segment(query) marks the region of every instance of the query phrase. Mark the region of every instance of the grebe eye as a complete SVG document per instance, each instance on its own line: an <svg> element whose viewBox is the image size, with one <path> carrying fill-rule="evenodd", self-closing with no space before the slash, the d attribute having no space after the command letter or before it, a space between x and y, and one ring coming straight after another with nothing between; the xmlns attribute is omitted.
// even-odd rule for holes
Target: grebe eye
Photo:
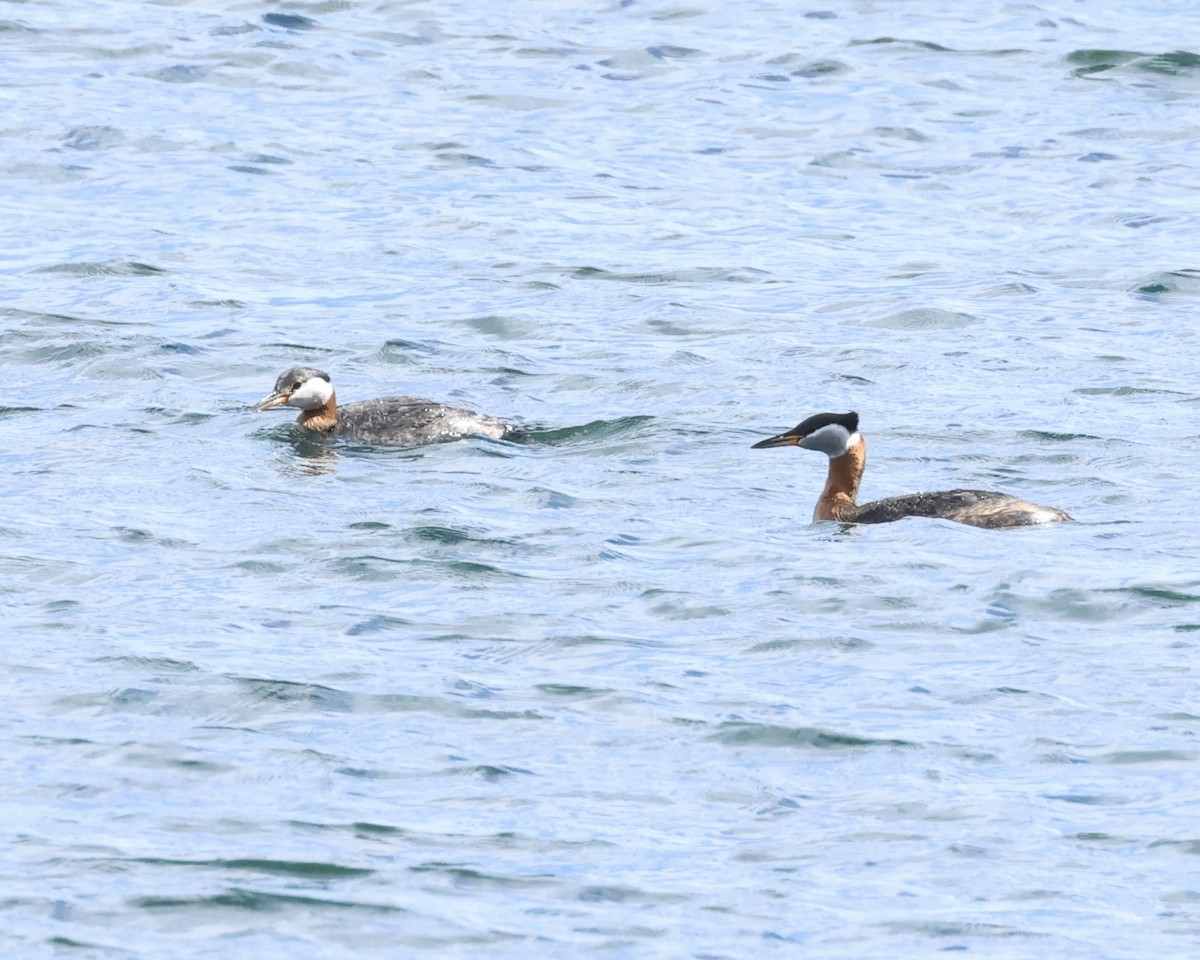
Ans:
<svg viewBox="0 0 1200 960"><path fill-rule="evenodd" d="M294 391L296 391L300 389L301 385L302 384L298 381L293 384L292 389Z"/></svg>

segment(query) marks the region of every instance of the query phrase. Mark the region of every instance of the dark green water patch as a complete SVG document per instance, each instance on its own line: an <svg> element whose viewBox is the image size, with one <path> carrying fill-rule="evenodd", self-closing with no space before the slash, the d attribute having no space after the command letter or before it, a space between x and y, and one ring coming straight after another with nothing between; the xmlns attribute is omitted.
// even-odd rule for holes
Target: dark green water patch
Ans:
<svg viewBox="0 0 1200 960"><path fill-rule="evenodd" d="M84 956L79 951L89 951L88 956L103 956L122 955L112 953L116 949L110 945L102 945L98 943L77 940L57 934L46 941L51 945L70 948L73 955ZM126 951L123 955L134 956L132 952ZM0 25L0 32L3 32L3 25Z"/></svg>
<svg viewBox="0 0 1200 960"><path fill-rule="evenodd" d="M1132 65L1137 69L1145 72L1175 76L1200 74L1200 55L1185 50L1178 50L1156 55L1137 60Z"/></svg>
<svg viewBox="0 0 1200 960"><path fill-rule="evenodd" d="M1164 395L1189 396L1187 392L1175 390L1137 387L1126 385L1121 386L1082 388L1074 389L1073 393L1084 396L1107 396L1122 397L1151 395Z"/></svg>
<svg viewBox="0 0 1200 960"><path fill-rule="evenodd" d="M497 166L493 160L483 155L461 151L440 152L436 155L437 159L446 165L468 168L472 167L485 168Z"/></svg>
<svg viewBox="0 0 1200 960"><path fill-rule="evenodd" d="M194 544L176 538L162 537L142 529L118 526L113 528L112 532L119 542L136 545L149 545L173 548L183 548L195 546Z"/></svg>
<svg viewBox="0 0 1200 960"><path fill-rule="evenodd" d="M1178 297L1194 297L1200 294L1200 270L1190 269L1167 271L1150 274L1136 281L1130 291L1141 299L1156 301Z"/></svg>
<svg viewBox="0 0 1200 960"><path fill-rule="evenodd" d="M339 775L365 780L380 781L403 779L404 775L393 771L355 767L338 767L333 771Z"/></svg>
<svg viewBox="0 0 1200 960"><path fill-rule="evenodd" d="M666 272L617 272L589 266L574 269L571 275L574 279L619 282L641 285L738 283L757 283L766 275L764 271L748 268L737 270L726 268L697 268Z"/></svg>
<svg viewBox="0 0 1200 960"><path fill-rule="evenodd" d="M866 40L851 40L848 45L852 47L859 46L884 46L895 45L910 48L914 50L921 50L933 52L958 52L949 48L930 41L913 40L896 38L889 36L883 36L872 39Z"/></svg>
<svg viewBox="0 0 1200 960"><path fill-rule="evenodd" d="M486 764L479 764L455 769L451 772L455 775L477 778L486 782L493 783L521 775L532 776L532 771L509 766L502 766Z"/></svg>
<svg viewBox="0 0 1200 960"><path fill-rule="evenodd" d="M168 273L167 269L138 261L114 261L76 262L55 264L43 267L36 268L31 272L46 274L66 274L83 277L102 276L153 276Z"/></svg>
<svg viewBox="0 0 1200 960"><path fill-rule="evenodd" d="M1042 794L1046 799L1055 800L1071 804L1087 806L1121 806L1130 803L1130 799L1108 794L1077 793L1079 794Z"/></svg>
<svg viewBox="0 0 1200 960"><path fill-rule="evenodd" d="M1157 54L1149 54L1120 50L1105 50L1088 49L1073 52L1065 59L1076 68L1072 72L1075 76L1083 77L1124 68L1128 71L1165 77L1190 76L1200 75L1200 55L1184 50L1178 50Z"/></svg>
<svg viewBox="0 0 1200 960"><path fill-rule="evenodd" d="M353 694L322 685L248 677L230 677L232 681L255 699L265 703L275 703L305 705L320 710L339 712L348 712L352 709L354 698Z"/></svg>
<svg viewBox="0 0 1200 960"><path fill-rule="evenodd" d="M346 629L346 636L364 636L389 633L396 629L410 627L412 626L412 621L398 617L386 615L375 615L360 621Z"/></svg>
<svg viewBox="0 0 1200 960"><path fill-rule="evenodd" d="M380 582L394 580L406 575L410 566L410 561L406 560L372 555L361 555L363 556L338 558L329 564L337 573L359 581Z"/></svg>
<svg viewBox="0 0 1200 960"><path fill-rule="evenodd" d="M267 26L272 26L291 31L306 31L318 28L318 22L302 15L271 12L263 15L262 20Z"/></svg>
<svg viewBox="0 0 1200 960"><path fill-rule="evenodd" d="M421 565L427 567L431 566L452 574L455 578L474 582L486 579L528 579L524 574L504 569L491 564L469 561L454 560L450 561L422 561Z"/></svg>
<svg viewBox="0 0 1200 960"><path fill-rule="evenodd" d="M1200 602L1200 594L1187 592L1177 589L1167 587L1143 585L1136 585L1127 587L1115 588L1097 591L1103 593L1126 595L1149 601L1149 606L1171 608Z"/></svg>
<svg viewBox="0 0 1200 960"><path fill-rule="evenodd" d="M1095 49L1084 49L1071 52L1066 58L1067 62L1074 67L1072 73L1076 76L1086 76L1111 70L1142 57L1141 53L1130 51Z"/></svg>
<svg viewBox="0 0 1200 960"><path fill-rule="evenodd" d="M213 72L212 68L194 64L176 64L147 72L143 76L166 84L187 84L199 82L208 78Z"/></svg>
<svg viewBox="0 0 1200 960"><path fill-rule="evenodd" d="M199 299L188 301L187 306L199 309L212 309L214 308L238 310L245 309L246 303L236 299L228 298L226 299Z"/></svg>
<svg viewBox="0 0 1200 960"><path fill-rule="evenodd" d="M1160 750L1129 750L1115 751L1093 758L1092 762L1119 765L1144 764L1150 763L1177 762L1193 763L1196 759L1195 752L1167 749Z"/></svg>
<svg viewBox="0 0 1200 960"><path fill-rule="evenodd" d="M870 649L876 645L873 641L847 636L814 636L812 637L800 637L782 638L760 642L747 648L744 652L748 654L767 653L794 650L815 650L860 651Z"/></svg>
<svg viewBox="0 0 1200 960"><path fill-rule="evenodd" d="M840 76L851 72L851 67L842 61L830 59L817 59L806 63L790 72L790 76L799 77L805 79L813 79Z"/></svg>
<svg viewBox="0 0 1200 960"><path fill-rule="evenodd" d="M528 436L542 443L554 446L583 441L601 441L633 433L639 428L653 422L656 418L650 415L637 415L607 420L596 420L582 425L551 429L532 429L528 431Z"/></svg>
<svg viewBox="0 0 1200 960"><path fill-rule="evenodd" d="M488 873L456 863L434 861L410 866L408 870L415 874L436 874L449 880L457 887L471 887L486 886L507 889L521 889L556 884L560 882L554 876L505 876Z"/></svg>
<svg viewBox="0 0 1200 960"><path fill-rule="evenodd" d="M1193 855L1200 855L1200 839L1177 839L1173 840L1159 840L1151 842L1148 846L1150 849L1159 848L1163 848L1172 849L1182 853Z"/></svg>
<svg viewBox="0 0 1200 960"><path fill-rule="evenodd" d="M641 637L592 634L571 634L569 635L557 635L546 638L551 642L557 645L568 647L600 645L610 645L644 647L657 647L662 645L659 641L649 640Z"/></svg>
<svg viewBox="0 0 1200 960"><path fill-rule="evenodd" d="M704 51L692 48L663 44L645 48L647 54L656 59L693 59L704 55Z"/></svg>
<svg viewBox="0 0 1200 960"><path fill-rule="evenodd" d="M309 912L324 909L365 911L374 914L407 914L411 912L403 908L381 903L366 903L334 900L326 898L279 894L233 888L222 894L189 897L147 896L131 898L129 902L131 906L148 910L191 910L209 914L215 908L230 908L258 913L274 912L287 907L300 907Z"/></svg>
<svg viewBox="0 0 1200 960"><path fill-rule="evenodd" d="M535 685L534 689L548 696L585 700L592 700L610 695L614 691L607 689L565 684L550 683Z"/></svg>
<svg viewBox="0 0 1200 960"><path fill-rule="evenodd" d="M233 859L212 861L208 863L201 862L197 865L237 870L245 870L283 876L290 876L303 879L338 879L370 876L376 872L370 869L348 867L335 864L318 862L265 860L259 859Z"/></svg>
<svg viewBox="0 0 1200 960"><path fill-rule="evenodd" d="M90 746L96 744L93 740L77 737L59 737L40 735L30 735L21 737L23 742L38 747Z"/></svg>
<svg viewBox="0 0 1200 960"><path fill-rule="evenodd" d="M424 358L436 355L438 351L434 346L426 342L402 339L388 339L375 354L377 358L385 362L400 365L411 365L415 363L412 354L421 354Z"/></svg>
<svg viewBox="0 0 1200 960"><path fill-rule="evenodd" d="M395 826L359 821L351 824L351 829L356 835L373 836L409 836L409 831Z"/></svg>
<svg viewBox="0 0 1200 960"><path fill-rule="evenodd" d="M50 312L30 311L17 308L0 308L0 317L24 321L28 321L32 324L53 326L68 325L124 326L124 324L106 320L94 320L72 315Z"/></svg>
<svg viewBox="0 0 1200 960"><path fill-rule="evenodd" d="M113 351L107 344L90 341L83 341L69 344L59 344L34 347L22 352L20 360L33 364L73 364L79 361L106 355Z"/></svg>
<svg viewBox="0 0 1200 960"><path fill-rule="evenodd" d="M183 342L165 342L158 345L157 350L162 353L175 354L187 356L201 356L209 352L204 348L197 347Z"/></svg>
<svg viewBox="0 0 1200 960"><path fill-rule="evenodd" d="M183 425L197 425L205 423L211 420L218 419L220 415L200 412L190 412L174 415L169 411L165 410L160 410L161 414L169 417L168 422Z"/></svg>
<svg viewBox="0 0 1200 960"><path fill-rule="evenodd" d="M1005 925L977 922L916 921L890 921L879 925L893 933L911 933L932 938L971 938L978 937L1001 938L1046 938L1049 934L1028 930L1024 930ZM940 949L968 951L968 946L955 946Z"/></svg>
<svg viewBox="0 0 1200 960"><path fill-rule="evenodd" d="M840 750L876 747L897 747L912 748L918 745L906 740L869 738L809 727L792 727L736 721L721 723L717 733L711 735L709 739L726 744L739 746L796 747L824 750Z"/></svg>
<svg viewBox="0 0 1200 960"><path fill-rule="evenodd" d="M681 894L655 894L632 886L612 884L613 885L588 885L580 888L577 897L583 903L607 903L611 904L634 903L656 904L660 903L683 902L691 898Z"/></svg>
<svg viewBox="0 0 1200 960"><path fill-rule="evenodd" d="M978 318L970 314L929 307L904 310L876 320L866 321L863 326L886 329L905 330L944 330L965 328L978 322Z"/></svg>
<svg viewBox="0 0 1200 960"><path fill-rule="evenodd" d="M1019 437L1036 441L1055 442L1067 442L1079 440L1098 441L1103 439L1093 435L1078 433L1070 433L1041 430L1023 430L1018 432Z"/></svg>
<svg viewBox="0 0 1200 960"><path fill-rule="evenodd" d="M287 565L277 562L258 560L245 560L231 565L231 569L235 569L255 573L285 573L290 569Z"/></svg>
<svg viewBox="0 0 1200 960"><path fill-rule="evenodd" d="M201 669L193 662L174 659L170 658L132 655L95 657L90 662L97 663L110 663L140 669L151 669L157 672L192 673Z"/></svg>
<svg viewBox="0 0 1200 960"><path fill-rule="evenodd" d="M493 546L516 546L515 541L505 538L499 538L477 537L463 530L441 526L431 525L414 527L407 531L408 538L420 542L428 542L446 545L469 544Z"/></svg>
<svg viewBox="0 0 1200 960"><path fill-rule="evenodd" d="M317 346L301 343L284 341L268 342L262 346L267 349L277 349L287 353L320 354L331 356L335 351L331 348ZM294 361L296 363L307 363L314 362L313 358L306 356ZM294 363L290 360L288 361L280 361L280 363Z"/></svg>
<svg viewBox="0 0 1200 960"><path fill-rule="evenodd" d="M483 709L465 706L459 701L452 699L402 694L361 695L355 704L360 712L421 712L463 719L530 720L542 720L546 718L532 709Z"/></svg>

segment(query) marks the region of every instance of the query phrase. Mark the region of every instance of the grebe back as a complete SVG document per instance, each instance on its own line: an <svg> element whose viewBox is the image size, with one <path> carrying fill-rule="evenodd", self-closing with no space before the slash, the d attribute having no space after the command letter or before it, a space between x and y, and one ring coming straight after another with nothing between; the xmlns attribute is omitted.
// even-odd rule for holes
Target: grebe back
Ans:
<svg viewBox="0 0 1200 960"><path fill-rule="evenodd" d="M474 436L496 439L516 439L521 431L503 420L462 408L413 397L386 397L339 406L328 373L304 366L289 369L279 376L271 393L252 407L258 411L287 406L302 410L296 422L305 429L324 434L346 436L378 444L408 446L440 440Z"/></svg>
<svg viewBox="0 0 1200 960"><path fill-rule="evenodd" d="M807 418L793 429L753 444L753 448L768 448L792 445L825 453L829 458L829 469L825 486L814 511L813 521L832 520L850 523L884 523L910 516L943 518L983 528L1005 528L1072 519L1066 512L993 491L961 489L896 496L857 505L857 495L866 462L866 443L858 429L858 413L851 412L844 414L822 413Z"/></svg>

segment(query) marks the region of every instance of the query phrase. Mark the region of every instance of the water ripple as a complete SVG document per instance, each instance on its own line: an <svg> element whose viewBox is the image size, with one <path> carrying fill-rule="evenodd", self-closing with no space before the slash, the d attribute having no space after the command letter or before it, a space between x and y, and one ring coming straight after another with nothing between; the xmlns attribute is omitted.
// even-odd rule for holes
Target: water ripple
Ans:
<svg viewBox="0 0 1200 960"><path fill-rule="evenodd" d="M769 953L817 957L1039 953L1132 960L1190 955L1200 920L1194 870L1195 658L1200 632L1194 513L1196 392L1194 219L1198 17L1181 5L1059 10L1042 4L876 5L557 4L134 4L16 4L0 27L5 43L5 303L0 307L5 483L0 589L3 604L9 896L0 905L4 956L743 956L752 943ZM980 486L1065 506L1076 523L1004 533L920 520L846 530L809 523L826 464L811 451L751 452L750 443L820 410L859 410L870 451L863 497ZM346 397L421 394L505 414L528 430L520 445L471 440L398 451L327 440L249 411L277 371L301 362L333 370Z"/></svg>

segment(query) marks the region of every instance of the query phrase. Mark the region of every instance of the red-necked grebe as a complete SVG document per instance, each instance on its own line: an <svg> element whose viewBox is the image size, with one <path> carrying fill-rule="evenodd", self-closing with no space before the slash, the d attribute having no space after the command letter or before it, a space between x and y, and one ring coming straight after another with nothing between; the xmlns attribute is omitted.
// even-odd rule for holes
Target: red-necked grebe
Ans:
<svg viewBox="0 0 1200 960"><path fill-rule="evenodd" d="M858 414L852 412L844 414L822 413L809 417L790 431L754 443L752 448L768 448L792 445L825 453L830 458L826 483L814 510L813 521L831 520L847 523L884 523L911 516L943 518L983 528L1004 528L1073 519L1062 510L1025 501L1000 492L964 489L913 494L887 498L859 505L856 499L866 460L866 443L858 429Z"/></svg>
<svg viewBox="0 0 1200 960"><path fill-rule="evenodd" d="M346 436L378 444L407 446L442 440L473 436L495 439L516 439L521 431L502 420L462 408L413 397L389 397L338 405L328 373L309 367L294 367L279 375L272 393L252 407L259 411L287 406L302 410L296 422L305 429L327 435Z"/></svg>

